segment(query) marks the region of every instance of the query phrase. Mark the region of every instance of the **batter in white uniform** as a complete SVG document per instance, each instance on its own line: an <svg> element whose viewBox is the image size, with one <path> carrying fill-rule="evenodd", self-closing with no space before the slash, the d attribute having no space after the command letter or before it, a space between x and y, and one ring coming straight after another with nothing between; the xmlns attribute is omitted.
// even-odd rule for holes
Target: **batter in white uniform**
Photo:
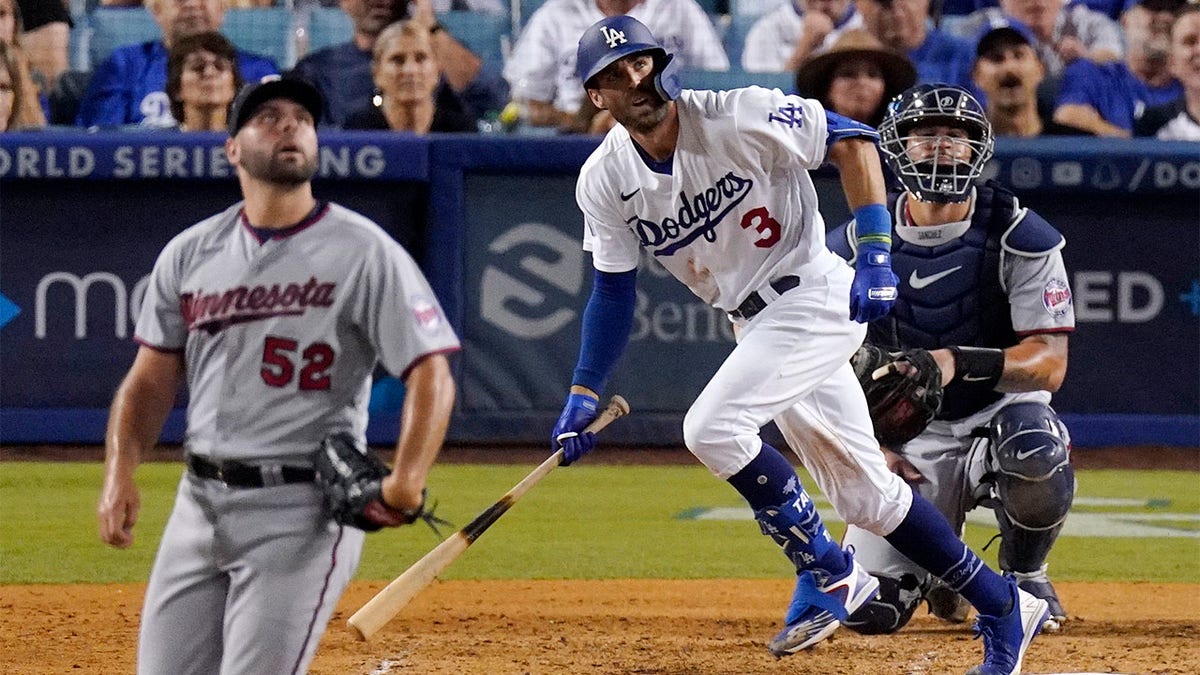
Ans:
<svg viewBox="0 0 1200 675"><path fill-rule="evenodd" d="M896 297L895 278L890 267L890 221L884 204L885 190L872 129L823 110L817 102L755 87L718 93L680 90L675 62L643 24L620 15L597 22L580 38L577 61L591 101L619 122L583 166L576 190L585 223L584 245L593 255L595 282L583 319L581 352L570 393L551 439L571 463L595 446L594 434L580 432L595 416L598 397L628 339L633 312L639 246L648 248L669 271L706 302L728 312L738 327L739 343L698 397L683 421L685 445L717 476L728 481L749 502L764 533L775 539L797 570L797 585L780 633L769 644L778 657L818 643L875 594L878 583L831 539L789 461L759 438L761 426L774 419L842 518L882 537L963 594L988 618L984 664L971 671L980 675L1014 674L1047 606L991 570L961 542L939 511L888 470L873 433L865 399L848 361L866 333L862 323L885 315ZM825 248L824 229L809 171L827 160L839 168L845 193L858 221L858 263L853 271Z"/></svg>
<svg viewBox="0 0 1200 675"><path fill-rule="evenodd" d="M337 205L315 201L310 187L318 153L315 125L321 109L319 93L306 83L280 80L248 86L234 103L226 149L246 200L184 231L164 248L152 273L135 333L141 349L113 401L107 435L105 482L98 509L100 538L119 549L130 546L140 504L133 473L142 454L154 445L185 376L190 394L185 445L188 469L181 482L147 587L139 639L139 674L305 673L336 603L358 565L364 532L337 524L322 512L322 493L313 480L312 457L327 434L344 431L363 441L372 373L377 363L408 385L393 473L383 482L383 505L406 512L419 508L427 475L443 440L455 393L446 354L460 346L429 286L410 256L376 224Z"/></svg>

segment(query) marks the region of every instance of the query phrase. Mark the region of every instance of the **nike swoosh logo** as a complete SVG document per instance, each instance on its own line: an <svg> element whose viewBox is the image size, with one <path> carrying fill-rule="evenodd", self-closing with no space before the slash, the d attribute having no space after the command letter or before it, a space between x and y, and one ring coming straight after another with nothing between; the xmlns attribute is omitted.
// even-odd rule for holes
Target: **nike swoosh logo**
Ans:
<svg viewBox="0 0 1200 675"><path fill-rule="evenodd" d="M1022 452L1023 451L1017 451L1015 458L1020 461L1028 458L1034 454L1042 450L1051 447L1048 445L1043 445L1031 450Z"/></svg>
<svg viewBox="0 0 1200 675"><path fill-rule="evenodd" d="M966 382L971 382L984 381L990 379L990 376L986 375L980 376L968 375L964 375L961 379Z"/></svg>
<svg viewBox="0 0 1200 675"><path fill-rule="evenodd" d="M931 275L927 277L921 277L915 269L911 274L909 280L909 285L915 289L922 289L951 274L961 269L961 265L954 267Z"/></svg>
<svg viewBox="0 0 1200 675"><path fill-rule="evenodd" d="M626 194L623 192L620 193L620 197L622 201L627 201L636 195L640 191L640 187L630 193Z"/></svg>

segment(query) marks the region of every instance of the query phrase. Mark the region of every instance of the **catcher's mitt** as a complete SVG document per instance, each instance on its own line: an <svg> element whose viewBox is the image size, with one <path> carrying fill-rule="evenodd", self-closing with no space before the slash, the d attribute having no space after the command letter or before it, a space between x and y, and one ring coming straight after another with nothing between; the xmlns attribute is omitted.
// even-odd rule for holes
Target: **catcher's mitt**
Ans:
<svg viewBox="0 0 1200 675"><path fill-rule="evenodd" d="M331 519L370 532L384 528L409 524L421 519L438 533L436 525L447 523L433 515L432 509L426 510L424 492L418 509L410 511L395 509L383 502L381 490L383 479L390 474L390 469L349 433L336 433L325 438L315 458L314 467L317 473L317 481L323 491L326 510Z"/></svg>
<svg viewBox="0 0 1200 675"><path fill-rule="evenodd" d="M917 349L890 353L872 345L864 345L852 359L855 371L865 392L877 440L884 446L895 448L919 435L933 419L940 407L943 395L941 370L927 350Z"/></svg>

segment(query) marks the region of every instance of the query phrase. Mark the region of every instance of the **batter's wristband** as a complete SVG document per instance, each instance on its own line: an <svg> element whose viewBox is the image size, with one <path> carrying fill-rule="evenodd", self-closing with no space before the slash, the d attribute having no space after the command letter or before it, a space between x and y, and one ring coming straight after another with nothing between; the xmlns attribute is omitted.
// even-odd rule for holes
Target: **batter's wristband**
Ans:
<svg viewBox="0 0 1200 675"><path fill-rule="evenodd" d="M855 232L857 241L860 245L868 243L878 243L883 244L890 248L892 240L891 235L891 221L886 207L882 204L868 204L855 209L853 213L855 220Z"/></svg>
<svg viewBox="0 0 1200 675"><path fill-rule="evenodd" d="M950 346L949 350L953 356L955 367L955 372L952 382L962 382L985 387L990 390L995 388L1003 374L1005 362L1005 354L1002 349L955 346Z"/></svg>

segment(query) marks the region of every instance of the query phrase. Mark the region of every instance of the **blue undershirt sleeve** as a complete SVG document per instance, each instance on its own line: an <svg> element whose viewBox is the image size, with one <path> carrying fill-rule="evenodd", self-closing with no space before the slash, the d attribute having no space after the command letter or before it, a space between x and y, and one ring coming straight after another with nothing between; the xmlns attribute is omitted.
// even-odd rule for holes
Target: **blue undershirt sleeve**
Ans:
<svg viewBox="0 0 1200 675"><path fill-rule="evenodd" d="M827 147L840 140L848 138L863 138L878 143L879 137L877 130L870 126L834 112L825 110L828 131L826 145Z"/></svg>
<svg viewBox="0 0 1200 675"><path fill-rule="evenodd" d="M631 333L636 299L636 269L618 273L595 272L592 292L582 317L580 353L572 382L600 394L622 354Z"/></svg>

